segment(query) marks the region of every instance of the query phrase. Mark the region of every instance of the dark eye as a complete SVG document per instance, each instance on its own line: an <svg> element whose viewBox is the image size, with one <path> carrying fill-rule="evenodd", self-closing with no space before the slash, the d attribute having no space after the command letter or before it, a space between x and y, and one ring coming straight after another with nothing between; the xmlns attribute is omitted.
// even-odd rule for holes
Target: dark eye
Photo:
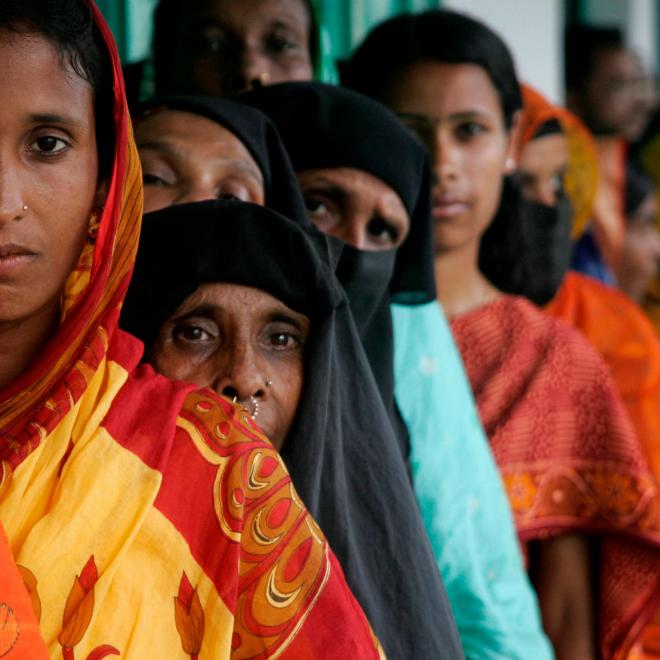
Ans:
<svg viewBox="0 0 660 660"><path fill-rule="evenodd" d="M279 332L271 335L270 342L272 346L278 349L294 348L300 346L302 342L301 338L288 333Z"/></svg>
<svg viewBox="0 0 660 660"><path fill-rule="evenodd" d="M304 200L305 206L310 215L315 216L324 215L329 213L329 209L321 199L317 197L313 196L309 196L305 195Z"/></svg>
<svg viewBox="0 0 660 660"><path fill-rule="evenodd" d="M198 325L190 324L180 324L173 330L173 335L176 339L191 343L198 343L212 341L214 338L208 331Z"/></svg>
<svg viewBox="0 0 660 660"><path fill-rule="evenodd" d="M386 242L395 243L398 237L398 233L395 227L385 220L381 218L373 218L368 225L368 231L370 235L376 238L381 242Z"/></svg>
<svg viewBox="0 0 660 660"><path fill-rule="evenodd" d="M144 172L143 175L143 181L145 186L156 186L163 187L167 184L165 180L157 175Z"/></svg>
<svg viewBox="0 0 660 660"><path fill-rule="evenodd" d="M299 47L297 41L286 35L274 33L275 34L269 34L266 38L265 43L267 50L273 53L279 53L296 49Z"/></svg>
<svg viewBox="0 0 660 660"><path fill-rule="evenodd" d="M67 142L61 138L53 136L44 136L38 138L32 143L31 148L34 151L40 154L47 155L53 155L58 154L65 150L69 146Z"/></svg>
<svg viewBox="0 0 660 660"><path fill-rule="evenodd" d="M486 131L485 126L476 122L471 121L467 121L460 124L457 128L457 133L460 139L468 140L472 138L477 136Z"/></svg>

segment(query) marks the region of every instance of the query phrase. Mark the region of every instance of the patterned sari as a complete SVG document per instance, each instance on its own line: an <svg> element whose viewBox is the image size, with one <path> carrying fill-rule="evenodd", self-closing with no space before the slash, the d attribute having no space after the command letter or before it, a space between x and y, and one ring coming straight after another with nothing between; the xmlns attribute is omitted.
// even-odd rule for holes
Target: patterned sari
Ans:
<svg viewBox="0 0 660 660"><path fill-rule="evenodd" d="M382 655L363 613L350 592L328 543L298 498L278 454L243 410L209 392L159 377L148 367L138 367L143 345L117 328L118 315L134 262L142 209L141 173L126 108L120 65L109 29L93 9L113 60L115 99L115 159L105 208L97 224L92 217L95 240L89 242L64 288L61 326L30 369L0 394L0 516L51 657L94 659L115 655L132 658L377 658Z"/></svg>
<svg viewBox="0 0 660 660"><path fill-rule="evenodd" d="M600 553L597 608L599 645L603 659L626 658L660 599L660 506L655 479L651 475L608 370L585 339L569 326L542 313L524 299L506 296L453 320L452 329L463 357L479 410L508 494L520 539L525 543L567 533L598 534Z"/></svg>

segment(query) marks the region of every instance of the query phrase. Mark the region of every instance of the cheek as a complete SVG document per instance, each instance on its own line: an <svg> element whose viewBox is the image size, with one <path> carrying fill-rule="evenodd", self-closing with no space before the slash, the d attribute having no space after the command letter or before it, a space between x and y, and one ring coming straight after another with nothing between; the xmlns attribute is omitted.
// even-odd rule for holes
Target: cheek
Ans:
<svg viewBox="0 0 660 660"><path fill-rule="evenodd" d="M303 358L301 356L280 362L270 368L271 378L276 388L275 394L279 404L284 413L288 417L287 426L292 422L301 397L303 385Z"/></svg>
<svg viewBox="0 0 660 660"><path fill-rule="evenodd" d="M165 343L156 345L153 354L152 363L156 371L169 378L176 380L182 380L192 382L201 387L209 385L211 381L208 372L206 361L203 357L196 356L192 356L179 350L172 344Z"/></svg>
<svg viewBox="0 0 660 660"><path fill-rule="evenodd" d="M163 209L172 205L175 197L174 193L167 189L149 186L144 188L144 213L147 213Z"/></svg>

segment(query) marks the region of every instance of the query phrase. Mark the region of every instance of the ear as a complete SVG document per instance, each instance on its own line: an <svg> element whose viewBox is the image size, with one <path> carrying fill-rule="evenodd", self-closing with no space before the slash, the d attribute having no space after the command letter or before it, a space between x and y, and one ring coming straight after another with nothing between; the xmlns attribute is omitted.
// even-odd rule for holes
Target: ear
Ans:
<svg viewBox="0 0 660 660"><path fill-rule="evenodd" d="M514 114L511 127L509 131L504 170L504 174L509 175L513 174L517 168L517 158L519 154L519 146L522 118L522 110L519 110Z"/></svg>

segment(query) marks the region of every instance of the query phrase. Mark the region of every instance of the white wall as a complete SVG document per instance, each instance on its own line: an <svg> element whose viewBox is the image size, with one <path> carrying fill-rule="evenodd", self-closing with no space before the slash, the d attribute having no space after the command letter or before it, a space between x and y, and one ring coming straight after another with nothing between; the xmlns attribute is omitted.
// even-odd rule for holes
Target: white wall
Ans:
<svg viewBox="0 0 660 660"><path fill-rule="evenodd" d="M442 0L442 7L455 9L472 15L486 23L502 36L512 50L520 78L536 87L555 102L561 102L563 98L563 33L564 17L562 0Z"/></svg>

